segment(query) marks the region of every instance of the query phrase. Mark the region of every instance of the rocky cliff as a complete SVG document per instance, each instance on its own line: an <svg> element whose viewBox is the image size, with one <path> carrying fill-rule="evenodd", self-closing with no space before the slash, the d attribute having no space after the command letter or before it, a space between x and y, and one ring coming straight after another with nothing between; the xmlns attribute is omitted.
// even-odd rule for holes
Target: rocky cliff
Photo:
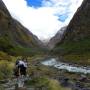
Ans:
<svg viewBox="0 0 90 90"><path fill-rule="evenodd" d="M64 41L65 40L78 41L79 40L90 37L90 0L84 0L81 6L82 7L79 7L73 18L67 28L67 32L66 33Z"/></svg>

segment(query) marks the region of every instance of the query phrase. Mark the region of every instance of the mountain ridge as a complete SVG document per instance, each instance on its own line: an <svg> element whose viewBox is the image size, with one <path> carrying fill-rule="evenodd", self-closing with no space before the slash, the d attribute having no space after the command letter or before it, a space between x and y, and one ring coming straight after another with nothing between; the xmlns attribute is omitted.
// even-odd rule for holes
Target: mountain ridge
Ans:
<svg viewBox="0 0 90 90"><path fill-rule="evenodd" d="M58 54L58 56L61 56L62 55L66 60L67 61L69 62L70 61L75 63L88 64L90 65L90 18L89 20L90 16L90 0L84 0L81 6L80 6L75 14L67 27L67 29L66 29L64 37L62 39L62 43L61 41L58 43L57 44L53 50L51 50L55 53L53 54Z"/></svg>
<svg viewBox="0 0 90 90"><path fill-rule="evenodd" d="M22 53L24 49L25 50L26 47L27 49L28 50L28 48L31 49L30 48L35 50L36 47L36 49L39 48L43 48L43 43L36 37L38 36L36 36L26 28L19 22L13 18L12 17L9 12L2 0L0 0L0 50L3 50L1 51L7 52L11 54L15 54L21 51ZM26 52L29 52L30 50L28 51Z"/></svg>
<svg viewBox="0 0 90 90"><path fill-rule="evenodd" d="M67 27L62 27L55 35L55 36L50 39L48 45L47 43L48 48L53 49L57 43L61 41L64 36L65 31Z"/></svg>

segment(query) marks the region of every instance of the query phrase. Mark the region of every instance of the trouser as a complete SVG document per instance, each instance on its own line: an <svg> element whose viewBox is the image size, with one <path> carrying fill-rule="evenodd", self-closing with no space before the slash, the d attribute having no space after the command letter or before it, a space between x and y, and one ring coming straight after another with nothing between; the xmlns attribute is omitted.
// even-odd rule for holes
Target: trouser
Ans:
<svg viewBox="0 0 90 90"><path fill-rule="evenodd" d="M20 70L20 75L26 75L26 67L25 67L22 65L19 66Z"/></svg>

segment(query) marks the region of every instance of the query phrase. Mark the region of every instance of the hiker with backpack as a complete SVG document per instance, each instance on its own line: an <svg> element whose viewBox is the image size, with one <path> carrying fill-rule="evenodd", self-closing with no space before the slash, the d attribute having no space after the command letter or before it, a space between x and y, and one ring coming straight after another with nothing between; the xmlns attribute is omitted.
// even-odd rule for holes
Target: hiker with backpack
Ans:
<svg viewBox="0 0 90 90"><path fill-rule="evenodd" d="M20 58L22 59L17 59L15 64L15 68L14 75L16 76L16 80L15 89L16 90L20 88L24 88L25 83L24 85L24 83L27 79L27 75L26 77L27 73L27 58Z"/></svg>
<svg viewBox="0 0 90 90"><path fill-rule="evenodd" d="M21 75L22 75L26 76L27 72L27 59L25 58L21 58L23 59L17 59L16 63L15 64L15 70L14 75L17 77Z"/></svg>

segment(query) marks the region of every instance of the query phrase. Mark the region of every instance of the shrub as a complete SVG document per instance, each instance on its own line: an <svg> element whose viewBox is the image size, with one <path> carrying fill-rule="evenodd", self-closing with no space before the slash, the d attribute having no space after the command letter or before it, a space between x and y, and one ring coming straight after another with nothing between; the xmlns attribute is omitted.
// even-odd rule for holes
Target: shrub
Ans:
<svg viewBox="0 0 90 90"><path fill-rule="evenodd" d="M12 71L12 67L8 61L0 61L0 79L6 79L10 77L11 77L12 73L13 69Z"/></svg>

